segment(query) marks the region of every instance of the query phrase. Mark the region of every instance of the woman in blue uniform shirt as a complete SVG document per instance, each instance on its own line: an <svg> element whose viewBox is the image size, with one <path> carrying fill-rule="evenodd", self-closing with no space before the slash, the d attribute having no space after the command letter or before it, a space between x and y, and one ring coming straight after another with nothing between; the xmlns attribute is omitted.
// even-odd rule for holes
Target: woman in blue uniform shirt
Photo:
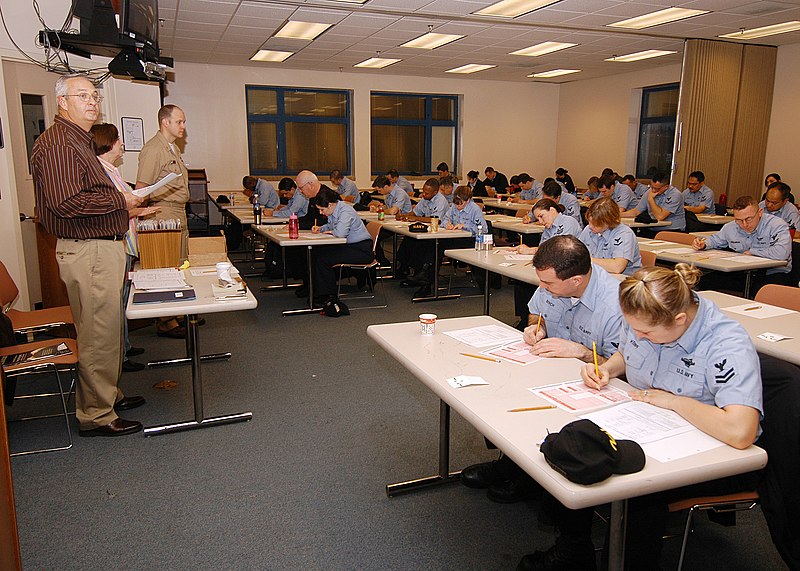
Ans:
<svg viewBox="0 0 800 571"><path fill-rule="evenodd" d="M564 214L564 206L557 203L551 199L547 198L542 198L532 207L532 213L538 223L545 228L540 239L540 244L554 236L567 234L578 237L582 230L577 221L573 218ZM523 254L535 254L537 248L524 245L520 245L516 249L517 252ZM525 223L532 223L533 219L527 214L522 221Z"/></svg>
<svg viewBox="0 0 800 571"><path fill-rule="evenodd" d="M343 263L370 263L373 258L373 249L372 238L351 204L343 201L338 193L328 188L322 188L317 195L316 204L322 214L327 217L327 224L312 227L312 233L328 233L334 236L347 239L347 243L334 245L321 246L313 250L313 263L315 294L319 295L323 303L336 297L337 270L331 266Z"/></svg>
<svg viewBox="0 0 800 571"><path fill-rule="evenodd" d="M754 443L760 432L760 420L763 414L761 373L757 354L748 334L739 324L722 313L716 305L693 292L702 272L686 264L677 264L674 270L665 268L643 268L625 279L620 286L620 306L624 318L618 351L596 370L594 365L585 365L581 372L585 385L600 389L613 377L625 376L634 389L631 394L633 399L674 411L702 431L737 449L744 449ZM627 569L657 569L661 550L662 534L668 514L668 503L681 498L732 493L755 488L760 472L752 472L629 499L625 561ZM553 549L524 556L517 569L595 569L595 557L591 537L592 509L569 510L559 504L554 515L561 533Z"/></svg>
<svg viewBox="0 0 800 571"><path fill-rule="evenodd" d="M610 273L631 275L642 266L641 256L637 238L630 227L621 223L620 210L612 198L602 197L591 204L586 213L587 225L580 234L579 238L587 247L591 254L593 263L598 264Z"/></svg>

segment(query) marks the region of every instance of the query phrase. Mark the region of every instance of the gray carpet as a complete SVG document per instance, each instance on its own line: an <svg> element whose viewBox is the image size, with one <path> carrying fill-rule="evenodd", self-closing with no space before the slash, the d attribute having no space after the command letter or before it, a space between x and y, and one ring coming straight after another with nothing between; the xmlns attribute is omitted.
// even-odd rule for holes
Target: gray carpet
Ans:
<svg viewBox="0 0 800 571"><path fill-rule="evenodd" d="M433 311L443 318L481 314L482 298L412 305L409 291L389 283L390 307L355 312L339 320L314 315L283 318L280 310L300 305L292 292L258 293L260 306L256 311L208 315L200 340L203 353L233 350L232 360L204 365L206 416L252 410L253 422L149 438L139 435L110 439L80 439L74 426L75 446L69 451L13 459L13 464L20 538L25 569L72 570L252 569L513 570L522 554L551 545L554 536L537 528L535 502L504 506L487 501L485 494L456 484L389 500L383 491L386 483L434 473L437 459L438 400L365 336L368 324L414 320L419 313ZM738 526L726 529L701 517L696 534L691 538L687 568L783 569L759 510L740 516ZM145 396L149 404L124 415L150 425L192 418L189 367L123 374L124 391ZM453 468L497 457L486 449L481 435L454 414L451 459ZM157 338L150 327L131 333L134 344L148 349L139 359L159 359L181 354L184 342ZM46 424L12 424L12 446L32 437L52 440L56 435ZM512 289L506 285L493 298L493 316L512 324ZM674 569L680 541L667 543L662 567ZM152 385L166 378L179 382L177 390L155 390ZM604 531L598 524L595 544L601 545Z"/></svg>

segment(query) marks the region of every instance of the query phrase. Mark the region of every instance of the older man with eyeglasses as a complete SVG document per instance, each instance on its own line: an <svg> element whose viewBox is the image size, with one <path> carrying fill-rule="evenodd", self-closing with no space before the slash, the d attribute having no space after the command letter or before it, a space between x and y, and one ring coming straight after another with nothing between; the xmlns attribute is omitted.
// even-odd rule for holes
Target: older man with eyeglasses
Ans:
<svg viewBox="0 0 800 571"><path fill-rule="evenodd" d="M92 145L91 127L99 117L102 98L95 86L86 76L73 74L60 77L55 84L58 113L53 124L34 143L31 160L38 216L45 229L57 237L56 256L61 278L65 284L76 326L79 355L79 372L76 393L76 418L80 424L80 436L119 436L141 431L142 423L118 418L116 411L138 407L146 403L141 396L125 397L118 386L121 372L123 344L122 333L122 289L125 266L124 236L128 228L129 210L139 205L142 200L131 193L119 193L98 160Z"/></svg>

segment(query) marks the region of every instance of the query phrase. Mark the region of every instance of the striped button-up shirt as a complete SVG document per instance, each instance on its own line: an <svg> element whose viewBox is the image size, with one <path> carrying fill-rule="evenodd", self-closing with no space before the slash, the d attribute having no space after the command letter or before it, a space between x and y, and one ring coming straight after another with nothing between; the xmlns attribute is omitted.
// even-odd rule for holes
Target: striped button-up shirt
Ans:
<svg viewBox="0 0 800 571"><path fill-rule="evenodd" d="M59 238L87 239L125 234L128 228L128 213L124 197L115 187L98 160L91 144L92 136L76 124L60 116L56 116L53 125L37 138L31 154L31 163L38 216L45 229Z"/></svg>

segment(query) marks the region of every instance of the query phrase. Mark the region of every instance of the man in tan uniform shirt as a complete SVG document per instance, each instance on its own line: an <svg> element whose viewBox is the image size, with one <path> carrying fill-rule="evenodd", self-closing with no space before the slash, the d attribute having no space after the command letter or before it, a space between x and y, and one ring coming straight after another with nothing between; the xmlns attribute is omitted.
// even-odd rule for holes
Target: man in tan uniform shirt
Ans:
<svg viewBox="0 0 800 571"><path fill-rule="evenodd" d="M186 214L186 205L190 197L188 187L188 171L181 157L181 153L175 141L185 135L185 113L176 105L164 105L158 112L159 131L142 147L139 157L136 188L141 188L152 184L173 172L183 175L149 195L149 205L158 207L159 211L150 218L155 220L180 219L182 232L181 247L181 259L188 258L188 226ZM157 329L158 335L176 338L185 338L185 329L173 318L167 317L158 319Z"/></svg>

